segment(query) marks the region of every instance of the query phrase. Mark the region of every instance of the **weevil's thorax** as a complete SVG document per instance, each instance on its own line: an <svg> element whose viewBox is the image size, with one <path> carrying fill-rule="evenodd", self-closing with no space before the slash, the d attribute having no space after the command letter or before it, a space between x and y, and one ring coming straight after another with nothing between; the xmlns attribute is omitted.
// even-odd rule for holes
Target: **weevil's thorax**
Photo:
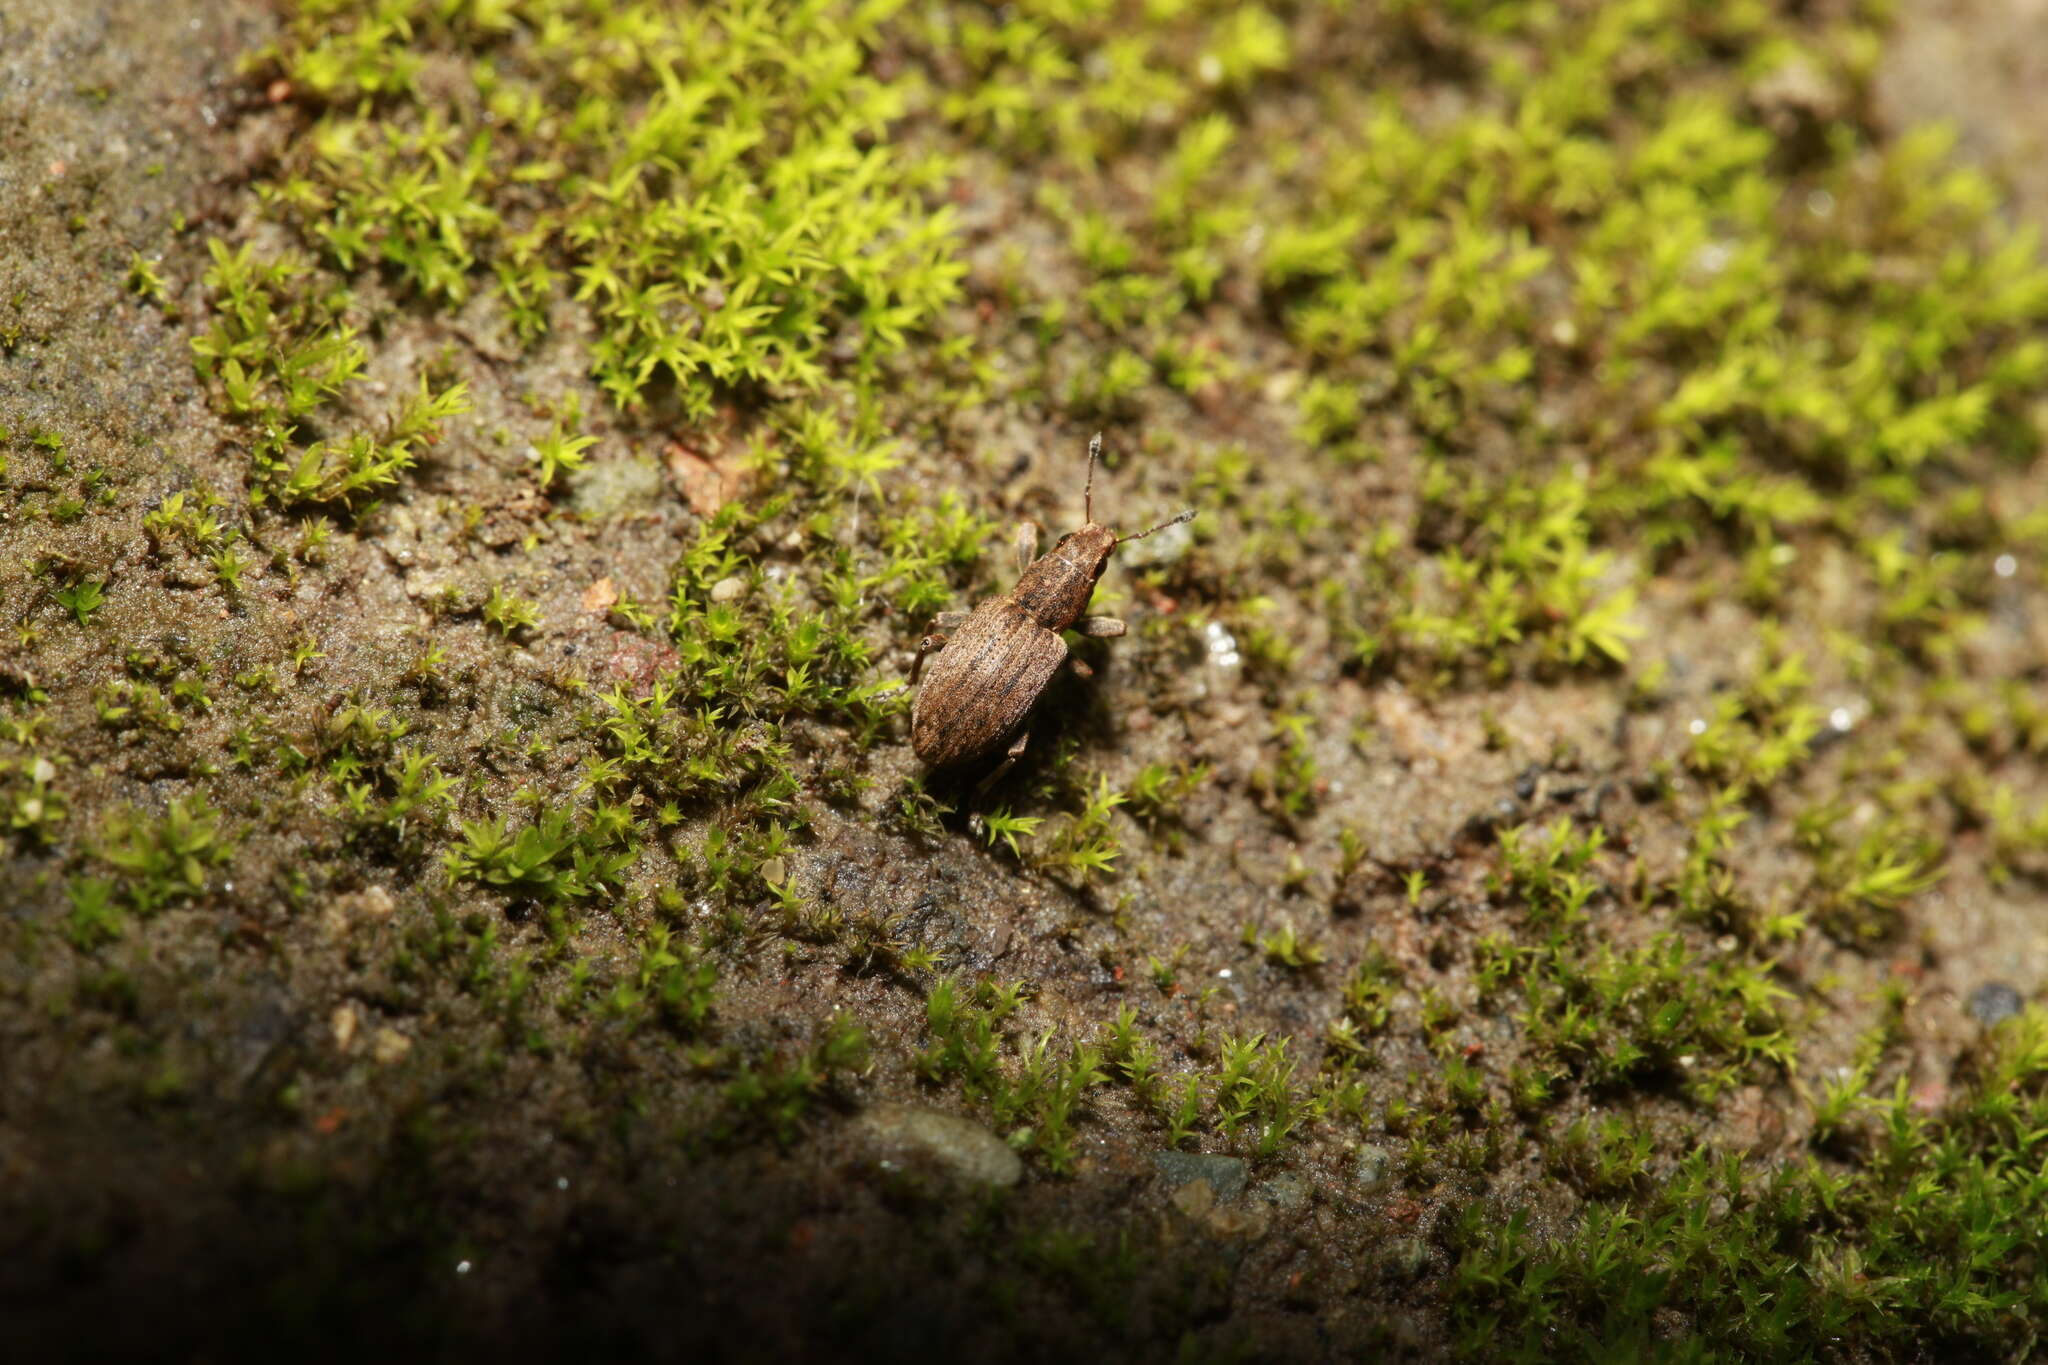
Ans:
<svg viewBox="0 0 2048 1365"><path fill-rule="evenodd" d="M1118 541L1115 532L1101 524L1091 523L1061 538L1049 551L1024 569L1011 596L1016 603L1047 629L1062 630L1072 625L1085 611L1095 585Z"/></svg>

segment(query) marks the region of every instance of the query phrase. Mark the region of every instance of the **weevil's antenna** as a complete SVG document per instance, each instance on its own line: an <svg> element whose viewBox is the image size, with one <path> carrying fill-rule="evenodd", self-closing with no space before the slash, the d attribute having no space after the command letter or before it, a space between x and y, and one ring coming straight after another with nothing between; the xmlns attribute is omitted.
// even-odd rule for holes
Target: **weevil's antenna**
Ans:
<svg viewBox="0 0 2048 1365"><path fill-rule="evenodd" d="M1092 509L1092 479L1099 456L1102 440L1101 432L1097 432L1092 438L1089 446L1087 475L1084 490L1084 523L1093 524Z"/></svg>
<svg viewBox="0 0 2048 1365"><path fill-rule="evenodd" d="M1192 520L1196 514L1196 509L1189 509L1145 531L1132 535L1118 537L1116 543L1120 544L1144 538L1155 533Z"/></svg>

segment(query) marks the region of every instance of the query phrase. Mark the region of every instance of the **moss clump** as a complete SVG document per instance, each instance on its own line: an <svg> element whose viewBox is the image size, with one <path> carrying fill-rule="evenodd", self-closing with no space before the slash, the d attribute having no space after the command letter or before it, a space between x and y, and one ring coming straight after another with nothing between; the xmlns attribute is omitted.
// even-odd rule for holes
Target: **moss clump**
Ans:
<svg viewBox="0 0 2048 1365"><path fill-rule="evenodd" d="M1827 1355L1852 1341L1872 1350L1910 1352L1938 1340L1958 1347L2025 1338L2048 1302L2038 1263L2039 1192L2027 1135L2041 1123L2044 1020L2031 1010L1989 1039L1975 1073L1940 1113L1930 1113L1900 1084L1888 1093L1855 1096L1857 1135L1847 1162L1795 1162L1761 1171L1732 1154L1691 1153L1650 1180L1649 1152L1639 1147L1623 1166L1633 1198L1598 1204L1564 1237L1538 1239L1519 1213L1499 1224L1475 1206L1460 1227L1450 1290L1468 1348L1504 1358L1540 1359L1624 1349L1657 1356L1676 1354L1658 1321L1661 1314L1682 1313L1694 1350L1729 1356Z"/></svg>
<svg viewBox="0 0 2048 1365"><path fill-rule="evenodd" d="M418 2L362 11L305 5L285 42L261 60L327 109L271 183L270 200L343 273L374 261L425 300L459 304L481 288L494 294L518 335L531 341L557 325L572 299L599 327L588 356L592 378L619 403L635 402L659 380L692 419L703 419L732 388L816 389L835 370L866 374L890 359L954 297L961 269L950 251L951 215L922 196L941 166L881 139L905 110L910 88L878 80L865 68L887 8L737 3L691 9L635 2L597 20L575 0L533 0L475 9ZM454 63L460 97L422 78L426 65Z"/></svg>
<svg viewBox="0 0 2048 1365"><path fill-rule="evenodd" d="M132 915L147 916L205 894L214 870L231 861L234 840L221 826L221 813L203 798L173 798L160 818L129 806L109 813L94 848L95 861L117 875L75 875L64 884L70 910L60 927L63 936L81 951L96 950L123 937ZM55 821L66 815L64 804L47 789L55 770L45 760L31 769L31 785L13 797L13 828L51 840Z"/></svg>

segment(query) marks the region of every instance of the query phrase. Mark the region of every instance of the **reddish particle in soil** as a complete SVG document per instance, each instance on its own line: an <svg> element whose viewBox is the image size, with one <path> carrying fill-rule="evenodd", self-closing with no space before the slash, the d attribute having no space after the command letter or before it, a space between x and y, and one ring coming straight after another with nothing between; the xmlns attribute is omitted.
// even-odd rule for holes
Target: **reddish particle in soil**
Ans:
<svg viewBox="0 0 2048 1365"><path fill-rule="evenodd" d="M650 687L658 674L679 662L679 655L673 647L622 632L617 637L612 651L606 662L607 674L615 680L627 684L635 692Z"/></svg>

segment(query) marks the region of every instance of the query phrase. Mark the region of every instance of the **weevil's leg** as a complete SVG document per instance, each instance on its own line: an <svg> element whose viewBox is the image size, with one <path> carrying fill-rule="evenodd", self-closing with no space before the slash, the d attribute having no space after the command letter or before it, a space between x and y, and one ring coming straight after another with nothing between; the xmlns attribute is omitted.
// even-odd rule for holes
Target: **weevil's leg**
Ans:
<svg viewBox="0 0 2048 1365"><path fill-rule="evenodd" d="M1036 523L1029 520L1023 520L1018 523L1014 533L1014 545L1017 567L1020 572L1037 559L1040 541L1040 529Z"/></svg>
<svg viewBox="0 0 2048 1365"><path fill-rule="evenodd" d="M1126 634L1126 623L1118 618L1102 616L1090 616L1079 619L1072 628L1084 636L1103 638L1111 638L1120 637Z"/></svg>
<svg viewBox="0 0 2048 1365"><path fill-rule="evenodd" d="M1084 680L1092 679L1096 671L1079 657L1070 655L1066 662L1076 676Z"/></svg>
<svg viewBox="0 0 2048 1365"><path fill-rule="evenodd" d="M911 684L915 684L919 678L926 655L942 647L946 643L947 635L941 631L924 636L920 641L909 679Z"/></svg>
<svg viewBox="0 0 2048 1365"><path fill-rule="evenodd" d="M976 785L976 794L982 794L991 789L1017 762L1026 750L1030 736L1030 731L1027 727L1006 751L1005 760Z"/></svg>
<svg viewBox="0 0 2048 1365"><path fill-rule="evenodd" d="M912 685L916 682L920 674L925 655L942 647L947 642L950 633L965 624L972 613L962 610L938 612L934 618L932 631L921 639L909 680Z"/></svg>

